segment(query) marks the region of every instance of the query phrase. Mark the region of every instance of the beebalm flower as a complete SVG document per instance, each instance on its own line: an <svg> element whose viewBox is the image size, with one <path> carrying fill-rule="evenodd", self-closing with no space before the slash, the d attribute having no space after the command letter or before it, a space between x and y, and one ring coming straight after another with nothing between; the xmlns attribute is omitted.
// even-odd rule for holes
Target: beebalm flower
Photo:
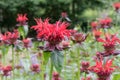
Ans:
<svg viewBox="0 0 120 80"><path fill-rule="evenodd" d="M33 47L32 46L32 42L30 38L27 38L22 40L25 48Z"/></svg>
<svg viewBox="0 0 120 80"><path fill-rule="evenodd" d="M118 12L119 14L120 8L120 2L117 2L113 4L114 9L115 7L116 12Z"/></svg>
<svg viewBox="0 0 120 80"><path fill-rule="evenodd" d="M96 40L99 39L102 33L100 30L93 30L93 34Z"/></svg>
<svg viewBox="0 0 120 80"><path fill-rule="evenodd" d="M67 13L66 12L62 12L61 15L61 19L65 19L69 22L71 22L70 18L69 18Z"/></svg>
<svg viewBox="0 0 120 80"><path fill-rule="evenodd" d="M93 30L96 30L98 26L98 22L91 22L91 24L90 24Z"/></svg>
<svg viewBox="0 0 120 80"><path fill-rule="evenodd" d="M81 33L77 32L72 35L72 39L75 43L79 43L80 44L85 41L88 35Z"/></svg>
<svg viewBox="0 0 120 80"><path fill-rule="evenodd" d="M9 66L5 66L2 68L3 76L7 76L11 75L12 67L11 65L7 65Z"/></svg>
<svg viewBox="0 0 120 80"><path fill-rule="evenodd" d="M31 71L33 71L35 73L39 73L40 71L40 65L38 64L32 64L30 67Z"/></svg>
<svg viewBox="0 0 120 80"><path fill-rule="evenodd" d="M33 29L37 31L37 38L43 41L46 41L45 48L46 49L50 51L57 49L60 50L60 46L59 45L62 41L63 40L67 37L68 39L70 37L71 33L71 31L66 28L70 25L68 23L64 22L57 21L56 23L52 24L50 24L48 19L46 19L43 21L40 19L36 19L37 25L31 27L33 28Z"/></svg>
<svg viewBox="0 0 120 80"><path fill-rule="evenodd" d="M20 23L19 24L23 26L24 25L27 23L25 22L29 19L25 16L27 16L27 14L17 14L17 16L16 21Z"/></svg>
<svg viewBox="0 0 120 80"><path fill-rule="evenodd" d="M120 41L119 37L118 39L115 33L114 35L109 34L105 34L105 39L100 38L96 41L101 42L102 42L104 47L105 51L106 54L110 54L111 55L115 50L116 43L120 42Z"/></svg>
<svg viewBox="0 0 120 80"><path fill-rule="evenodd" d="M19 37L19 33L18 30L14 30L13 32L7 32L2 36L2 40L4 43L5 44L10 44L8 45L12 44L16 44L15 43Z"/></svg>
<svg viewBox="0 0 120 80"><path fill-rule="evenodd" d="M86 61L82 61L80 71L82 72L89 73L89 70L88 69L90 65L90 63Z"/></svg>
<svg viewBox="0 0 120 80"><path fill-rule="evenodd" d="M99 22L100 26L101 24L101 28L110 28L111 27L112 19L108 17L104 19L100 19Z"/></svg>
<svg viewBox="0 0 120 80"><path fill-rule="evenodd" d="M52 76L53 74L52 79L53 80L61 80L60 76L58 72L53 72Z"/></svg>
<svg viewBox="0 0 120 80"><path fill-rule="evenodd" d="M96 60L96 64L88 69L91 70L89 71L96 73L98 77L98 80L110 80L110 77L112 73L115 69L117 67L112 67L112 65L113 59L109 59L105 62L101 60Z"/></svg>

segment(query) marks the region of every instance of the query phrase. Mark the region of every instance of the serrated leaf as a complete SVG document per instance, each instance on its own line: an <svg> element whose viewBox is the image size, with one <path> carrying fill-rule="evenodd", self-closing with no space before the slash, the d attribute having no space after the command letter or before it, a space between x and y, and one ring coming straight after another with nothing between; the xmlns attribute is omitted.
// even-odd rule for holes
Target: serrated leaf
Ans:
<svg viewBox="0 0 120 80"><path fill-rule="evenodd" d="M60 51L56 51L58 50L54 51L51 53L51 58L53 65L53 67L54 65L56 69L60 74L63 64L63 62L64 58L63 60L64 57L62 52Z"/></svg>

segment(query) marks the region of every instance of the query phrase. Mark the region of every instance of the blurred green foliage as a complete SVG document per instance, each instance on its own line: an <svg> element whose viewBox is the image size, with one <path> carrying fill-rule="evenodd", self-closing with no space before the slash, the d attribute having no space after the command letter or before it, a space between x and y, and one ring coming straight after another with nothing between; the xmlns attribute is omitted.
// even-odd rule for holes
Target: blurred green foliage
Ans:
<svg viewBox="0 0 120 80"><path fill-rule="evenodd" d="M41 18L39 17L45 18L49 17L51 20L51 22L54 22L60 18L61 11L62 12L67 12L69 16L69 17L72 21L72 26L71 26L73 29L74 25L74 24L79 23L81 22L84 27L85 25L86 27L86 22L87 22L86 18L83 17L84 11L89 9L90 12L90 10L94 10L98 7L103 5L103 1L101 0L0 0L0 27L3 32L4 32L4 28L9 30L13 28L16 24L16 18L18 13L27 13L27 15L29 19L29 24L30 26L34 24L35 24L34 18ZM84 28L83 26L83 30L84 30ZM87 13L86 14L87 16Z"/></svg>

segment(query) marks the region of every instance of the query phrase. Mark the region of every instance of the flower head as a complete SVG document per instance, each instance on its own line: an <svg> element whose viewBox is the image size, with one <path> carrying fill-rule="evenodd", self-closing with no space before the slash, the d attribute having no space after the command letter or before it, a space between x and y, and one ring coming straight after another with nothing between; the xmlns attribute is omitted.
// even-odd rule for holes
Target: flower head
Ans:
<svg viewBox="0 0 120 80"><path fill-rule="evenodd" d="M99 39L102 33L102 32L98 30L94 30L93 33L94 36L96 40Z"/></svg>
<svg viewBox="0 0 120 80"><path fill-rule="evenodd" d="M120 41L119 37L118 39L115 33L114 35L107 34L105 35L105 39L100 38L99 37L98 42L103 42L104 50L105 48L106 53L112 54L114 52L116 43L119 42L120 42Z"/></svg>
<svg viewBox="0 0 120 80"><path fill-rule="evenodd" d="M105 63L101 60L96 60L96 64L88 69L91 69L89 70L97 74L98 78L98 80L109 80L110 76L115 69L115 67L112 67L112 65L113 59L110 59L105 62Z"/></svg>
<svg viewBox="0 0 120 80"><path fill-rule="evenodd" d="M30 67L30 68L33 72L38 73L40 72L40 68L39 64L32 64Z"/></svg>
<svg viewBox="0 0 120 80"><path fill-rule="evenodd" d="M80 44L84 41L86 41L84 40L88 37L87 36L86 34L76 32L76 33L73 34L72 39L73 41Z"/></svg>
<svg viewBox="0 0 120 80"><path fill-rule="evenodd" d="M88 73L89 64L90 63L86 61L82 61L81 66L82 64L80 71L81 69L81 73L82 72Z"/></svg>
<svg viewBox="0 0 120 80"><path fill-rule="evenodd" d="M66 12L62 12L61 15L64 19L65 18L67 17L67 13Z"/></svg>
<svg viewBox="0 0 120 80"><path fill-rule="evenodd" d="M99 22L102 28L109 28L111 23L112 23L112 19L108 17L104 19L100 19L100 21Z"/></svg>
<svg viewBox="0 0 120 80"><path fill-rule="evenodd" d="M96 30L98 25L98 22L91 22L91 26L93 30Z"/></svg>
<svg viewBox="0 0 120 80"><path fill-rule="evenodd" d="M52 80L61 80L60 77L59 73L57 72L53 72L53 76Z"/></svg>
<svg viewBox="0 0 120 80"><path fill-rule="evenodd" d="M25 38L27 39L23 39L24 47L27 48L31 47L32 46L32 42L30 38Z"/></svg>
<svg viewBox="0 0 120 80"><path fill-rule="evenodd" d="M13 31L15 32L6 32L2 37L2 41L6 44L15 44L15 43L19 37L19 32L16 30Z"/></svg>
<svg viewBox="0 0 120 80"><path fill-rule="evenodd" d="M3 76L9 76L10 75L12 70L12 66L8 65L9 66L5 66L2 68L3 74Z"/></svg>
<svg viewBox="0 0 120 80"><path fill-rule="evenodd" d="M33 29L37 31L37 38L43 40L43 41L47 41L46 48L50 50L50 51L56 49L58 49L58 46L61 41L62 43L62 40L66 39L64 38L69 38L71 34L71 31L67 29L67 28L69 24L65 22L63 22L57 21L56 23L52 24L50 24L48 19L46 19L43 21L40 19L38 19L36 20L37 24L38 25L32 26Z"/></svg>
<svg viewBox="0 0 120 80"><path fill-rule="evenodd" d="M115 7L116 12L119 12L120 6L120 2L117 2L113 4L114 9Z"/></svg>
<svg viewBox="0 0 120 80"><path fill-rule="evenodd" d="M26 16L28 15L26 14L17 14L18 17L17 17L16 21L20 23L20 25L24 25L28 19Z"/></svg>

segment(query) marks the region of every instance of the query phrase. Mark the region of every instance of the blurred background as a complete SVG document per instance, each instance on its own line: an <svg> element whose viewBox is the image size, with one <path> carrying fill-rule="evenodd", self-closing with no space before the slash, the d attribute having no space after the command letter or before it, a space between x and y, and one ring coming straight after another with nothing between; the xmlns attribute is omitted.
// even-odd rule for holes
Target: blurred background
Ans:
<svg viewBox="0 0 120 80"><path fill-rule="evenodd" d="M112 8L111 10L113 11L112 4L114 2L119 0L0 0L0 30L1 32L5 32L7 30L11 31L13 27L14 28L17 23L16 22L16 18L18 13L26 13L29 20L28 24L31 26L31 25L35 25L34 17L35 18L39 18L41 17L43 19L49 17L51 19L51 23L56 22L54 21L59 20L60 17L62 12L66 12L71 20L71 24L70 28L73 28L77 25L75 24L80 25L81 29L85 32L86 32L90 29L89 28L88 24L92 21L99 17L100 13L106 11L107 13L107 9L108 9Z"/></svg>

